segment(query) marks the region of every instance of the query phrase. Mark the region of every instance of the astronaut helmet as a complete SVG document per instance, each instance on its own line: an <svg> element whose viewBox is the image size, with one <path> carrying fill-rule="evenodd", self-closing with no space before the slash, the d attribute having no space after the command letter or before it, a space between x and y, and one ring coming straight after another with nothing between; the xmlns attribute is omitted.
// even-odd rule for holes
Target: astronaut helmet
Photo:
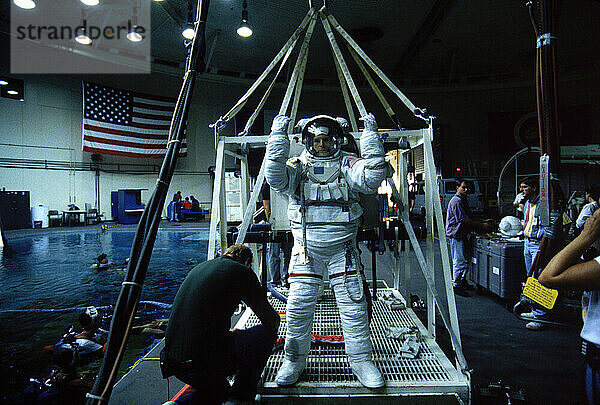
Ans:
<svg viewBox="0 0 600 405"><path fill-rule="evenodd" d="M309 154L314 158L321 160L325 160L333 158L339 155L344 137L344 132L339 121L332 117L325 115L319 115L298 124L302 127L302 142Z"/></svg>
<svg viewBox="0 0 600 405"><path fill-rule="evenodd" d="M510 237L514 237L523 231L521 220L519 218L512 216L506 216L501 219L499 225L499 229L500 233L506 236Z"/></svg>

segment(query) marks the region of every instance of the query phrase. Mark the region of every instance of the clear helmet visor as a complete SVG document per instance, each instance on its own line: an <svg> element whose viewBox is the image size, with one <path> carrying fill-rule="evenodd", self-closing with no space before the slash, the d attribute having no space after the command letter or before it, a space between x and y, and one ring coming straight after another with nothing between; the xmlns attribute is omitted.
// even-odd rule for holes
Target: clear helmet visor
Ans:
<svg viewBox="0 0 600 405"><path fill-rule="evenodd" d="M342 138L340 132L336 126L337 122L334 121L330 123L323 119L319 119L312 122L309 122L303 131L303 143L309 154L318 158L326 158L336 156L341 148Z"/></svg>

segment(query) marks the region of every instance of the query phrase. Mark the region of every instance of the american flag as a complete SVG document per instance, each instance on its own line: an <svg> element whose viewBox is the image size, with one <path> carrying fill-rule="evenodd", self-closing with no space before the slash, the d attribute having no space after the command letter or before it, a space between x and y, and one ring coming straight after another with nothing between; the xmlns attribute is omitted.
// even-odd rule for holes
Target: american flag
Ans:
<svg viewBox="0 0 600 405"><path fill-rule="evenodd" d="M83 151L94 153L143 158L163 158L166 152L167 141L171 119L175 105L175 100L171 98L138 93L121 89L104 86L83 81ZM181 146L179 156L187 156L187 145L184 138Z"/></svg>

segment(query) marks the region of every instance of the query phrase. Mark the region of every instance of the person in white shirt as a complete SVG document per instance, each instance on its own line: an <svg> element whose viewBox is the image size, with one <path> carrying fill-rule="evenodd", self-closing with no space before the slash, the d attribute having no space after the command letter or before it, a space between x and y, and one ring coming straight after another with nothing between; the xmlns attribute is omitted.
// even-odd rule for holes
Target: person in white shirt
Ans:
<svg viewBox="0 0 600 405"><path fill-rule="evenodd" d="M516 196L514 202L513 200L513 205L516 209L516 216L520 219L522 219L524 215L524 207L526 200L524 193L521 187L521 192L519 192Z"/></svg>

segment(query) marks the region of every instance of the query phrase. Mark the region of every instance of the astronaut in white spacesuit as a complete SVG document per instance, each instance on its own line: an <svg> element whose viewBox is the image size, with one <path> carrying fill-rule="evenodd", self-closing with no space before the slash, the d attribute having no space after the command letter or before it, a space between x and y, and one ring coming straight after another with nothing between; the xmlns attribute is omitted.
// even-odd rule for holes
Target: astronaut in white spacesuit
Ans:
<svg viewBox="0 0 600 405"><path fill-rule="evenodd" d="M297 123L302 129L302 142L306 149L299 156L288 159L290 144L287 132L290 118L278 115L273 122L266 153L266 178L272 189L289 196L288 214L294 239L289 277L290 288L287 305L287 329L284 361L274 381L280 385L293 385L305 368L311 342L311 331L316 302L322 291L324 274L326 270L336 298L342 324L346 351L352 371L363 385L369 388L384 387L384 379L372 360L372 348L370 337L366 294L363 285L364 277L356 245L356 236L363 211L359 203L359 193L375 194L387 172L383 142L378 132L374 116L370 114L362 118L365 128L360 139L361 157L341 150L348 128L347 120L321 115Z"/></svg>

